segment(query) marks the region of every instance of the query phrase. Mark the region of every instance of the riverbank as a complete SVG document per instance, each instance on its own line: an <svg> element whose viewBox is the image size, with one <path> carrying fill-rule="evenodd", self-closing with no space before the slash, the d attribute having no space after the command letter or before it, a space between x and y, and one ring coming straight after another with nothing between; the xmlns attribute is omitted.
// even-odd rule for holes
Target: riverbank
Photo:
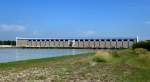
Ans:
<svg viewBox="0 0 150 82"><path fill-rule="evenodd" d="M0 45L0 48L16 48L16 46L10 45Z"/></svg>
<svg viewBox="0 0 150 82"><path fill-rule="evenodd" d="M90 53L75 55L70 55L58 57L47 58L30 60L25 61L21 61L5 63L0 63L0 82L149 82L150 80L150 75L149 77L150 71L150 63L149 65L150 59L150 52L148 51L142 50L144 49L135 50L125 49L127 50L99 51L94 53Z"/></svg>

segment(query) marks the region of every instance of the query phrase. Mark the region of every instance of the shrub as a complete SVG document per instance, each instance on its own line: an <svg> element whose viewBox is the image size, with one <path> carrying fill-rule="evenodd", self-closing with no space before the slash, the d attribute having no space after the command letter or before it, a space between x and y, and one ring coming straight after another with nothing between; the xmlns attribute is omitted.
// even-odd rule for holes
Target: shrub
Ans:
<svg viewBox="0 0 150 82"><path fill-rule="evenodd" d="M142 54L147 54L148 53L147 49L140 48L136 48L135 50L134 48L135 53L139 55Z"/></svg>
<svg viewBox="0 0 150 82"><path fill-rule="evenodd" d="M116 51L113 55L113 57L117 57L128 56L134 56L136 53L131 49L126 49L124 50L120 50Z"/></svg>
<svg viewBox="0 0 150 82"><path fill-rule="evenodd" d="M116 50L110 50L109 53L112 54L113 57L120 57L120 56L117 52L119 51Z"/></svg>
<svg viewBox="0 0 150 82"><path fill-rule="evenodd" d="M112 54L108 53L110 52L104 51L97 51L96 54L95 56L94 54L93 61L100 62L106 62L111 61L112 57Z"/></svg>
<svg viewBox="0 0 150 82"><path fill-rule="evenodd" d="M146 49L150 51L150 41L143 41L133 44L132 48L134 49L138 48L142 48Z"/></svg>
<svg viewBox="0 0 150 82"><path fill-rule="evenodd" d="M107 61L103 58L99 57L95 57L94 56L93 61L98 62L105 62Z"/></svg>

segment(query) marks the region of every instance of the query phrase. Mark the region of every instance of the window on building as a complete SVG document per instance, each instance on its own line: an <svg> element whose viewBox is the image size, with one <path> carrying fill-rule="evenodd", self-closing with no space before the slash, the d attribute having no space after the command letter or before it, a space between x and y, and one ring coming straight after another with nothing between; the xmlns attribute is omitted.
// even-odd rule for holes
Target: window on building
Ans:
<svg viewBox="0 0 150 82"><path fill-rule="evenodd" d="M124 41L129 41L126 39L124 39Z"/></svg>
<svg viewBox="0 0 150 82"><path fill-rule="evenodd" d="M116 41L116 39L112 39L112 41Z"/></svg>
<svg viewBox="0 0 150 82"><path fill-rule="evenodd" d="M90 41L94 41L92 38Z"/></svg>
<svg viewBox="0 0 150 82"><path fill-rule="evenodd" d="M118 39L118 41L122 41L122 39Z"/></svg>
<svg viewBox="0 0 150 82"><path fill-rule="evenodd" d="M134 39L130 39L130 41L134 41Z"/></svg>
<svg viewBox="0 0 150 82"><path fill-rule="evenodd" d="M110 39L105 40L108 41L110 41Z"/></svg>

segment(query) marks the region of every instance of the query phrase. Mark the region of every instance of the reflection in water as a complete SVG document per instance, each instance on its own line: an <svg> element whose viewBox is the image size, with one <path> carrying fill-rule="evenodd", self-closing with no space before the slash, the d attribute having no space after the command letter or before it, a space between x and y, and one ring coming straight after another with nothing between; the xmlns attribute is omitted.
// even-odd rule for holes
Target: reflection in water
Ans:
<svg viewBox="0 0 150 82"><path fill-rule="evenodd" d="M0 49L0 62L8 62L22 60L35 59L48 57L52 57L66 55L73 55L81 53L85 53L95 51L91 49L20 49L10 48L12 49L8 48L9 49L5 48L7 49Z"/></svg>
<svg viewBox="0 0 150 82"><path fill-rule="evenodd" d="M72 49L72 55L75 55L75 49Z"/></svg>

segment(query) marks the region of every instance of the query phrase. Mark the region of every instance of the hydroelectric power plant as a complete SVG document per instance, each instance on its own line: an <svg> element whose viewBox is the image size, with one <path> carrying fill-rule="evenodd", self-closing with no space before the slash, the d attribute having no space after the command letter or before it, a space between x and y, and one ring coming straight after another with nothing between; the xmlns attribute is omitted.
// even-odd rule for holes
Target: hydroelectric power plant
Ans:
<svg viewBox="0 0 150 82"><path fill-rule="evenodd" d="M79 49L77 48L82 49L110 49L117 48L115 49L122 48L131 48L133 44L137 42L138 40L138 38L111 38L113 39L107 38L103 38L87 39L88 38L84 39L79 39L75 38L77 39L63 38L16 38L16 47L31 48L72 48Z"/></svg>

